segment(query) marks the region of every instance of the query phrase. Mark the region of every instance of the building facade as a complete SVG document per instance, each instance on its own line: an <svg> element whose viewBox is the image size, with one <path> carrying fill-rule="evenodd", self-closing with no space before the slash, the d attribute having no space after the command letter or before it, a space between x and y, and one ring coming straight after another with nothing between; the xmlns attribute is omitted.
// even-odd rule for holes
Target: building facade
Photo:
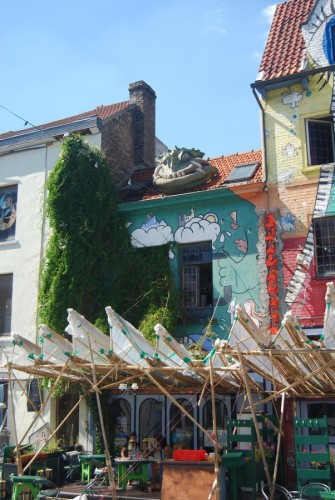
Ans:
<svg viewBox="0 0 335 500"><path fill-rule="evenodd" d="M11 333L16 332L32 342L38 343L38 297L40 270L49 233L49 228L45 212L47 194L45 185L49 174L58 159L63 137L71 133L83 134L88 143L103 151L115 182L120 184L134 172L153 166L156 154L155 121L155 103L156 95L149 85L142 81L129 84L129 100L106 106L100 106L93 110L81 114L29 129L0 134L0 333L2 341L12 341ZM21 399L19 390L15 394L15 416L17 421L24 421L28 426L32 415L27 409L25 398ZM11 409L8 407L7 424L9 431L13 432L14 420ZM0 396L7 402L7 392L8 384L4 384ZM48 417L51 422L55 422L55 408ZM7 371L1 374L3 380L7 380ZM160 152L165 146L159 141ZM6 360L2 358L1 365L5 364Z"/></svg>

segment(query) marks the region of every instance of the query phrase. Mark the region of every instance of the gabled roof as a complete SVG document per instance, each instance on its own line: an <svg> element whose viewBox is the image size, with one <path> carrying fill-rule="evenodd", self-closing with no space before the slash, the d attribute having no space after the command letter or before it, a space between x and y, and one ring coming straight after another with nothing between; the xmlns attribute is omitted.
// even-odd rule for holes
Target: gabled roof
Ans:
<svg viewBox="0 0 335 500"><path fill-rule="evenodd" d="M305 63L305 55L306 49L302 34L301 25L306 21L315 1L313 0L290 0L277 6L261 63L258 76L256 80L268 80L298 73L304 69Z"/></svg>
<svg viewBox="0 0 335 500"><path fill-rule="evenodd" d="M56 128L61 127L73 122L77 122L92 117L96 117L103 121L107 120L112 117L116 115L131 105L129 101L125 101L118 103L104 106L104 105L99 106L92 110L84 112L80 114L58 120L34 127L31 127L16 131L11 131L1 134L0 135L0 140L10 138L16 136L27 134L34 131L39 130L44 130Z"/></svg>
<svg viewBox="0 0 335 500"><path fill-rule="evenodd" d="M206 183L191 189L186 190L179 194L211 190L219 188L224 185L228 187L233 187L245 185L262 183L262 154L261 150L252 150L248 152L237 153L230 155L222 156L214 158L208 158L208 161L217 168L218 174ZM133 194L123 201L133 201L141 199L150 199L168 196L159 192L148 184L152 177L154 169L146 169L133 173L131 180L133 186L134 184L134 190L129 190ZM257 163L258 165L251 179L227 183L227 179L236 166L243 165ZM141 187L146 189L141 192ZM128 188L124 188L125 193Z"/></svg>

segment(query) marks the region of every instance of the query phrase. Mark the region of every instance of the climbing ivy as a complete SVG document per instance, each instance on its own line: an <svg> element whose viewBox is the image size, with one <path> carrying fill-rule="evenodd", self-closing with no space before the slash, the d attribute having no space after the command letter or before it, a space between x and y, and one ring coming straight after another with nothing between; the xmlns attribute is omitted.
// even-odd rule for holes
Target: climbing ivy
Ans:
<svg viewBox="0 0 335 500"><path fill-rule="evenodd" d="M41 285L39 297L39 307L40 321L61 334L67 324L67 308L74 308L106 333L108 332L105 306L110 305L120 314L137 327L141 324L148 336L152 337L154 323L159 312L160 322L167 328L173 328L177 315L175 295L169 291L171 287L167 246L139 249L132 247L125 220L117 211L117 198L116 191L103 155L99 150L91 146L80 135L72 135L64 140L60 156L47 182L48 195L47 204L47 213L50 223L51 233L41 274Z"/></svg>

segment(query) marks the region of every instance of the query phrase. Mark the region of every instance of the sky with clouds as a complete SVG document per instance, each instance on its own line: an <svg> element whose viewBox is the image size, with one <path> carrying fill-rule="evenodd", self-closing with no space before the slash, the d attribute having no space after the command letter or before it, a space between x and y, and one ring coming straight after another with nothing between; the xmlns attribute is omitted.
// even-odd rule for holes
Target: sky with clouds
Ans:
<svg viewBox="0 0 335 500"><path fill-rule="evenodd" d="M204 152L206 157L213 157L256 149L261 146L259 108L249 85L255 81L274 9L274 3L266 0L144 0L60 0L51 3L44 0L13 0L2 7L2 28L0 34L0 62L2 70L0 103L0 133L24 128L25 121L38 125L93 109L97 106L128 100L128 84L142 79L156 91L156 134L170 149L175 146L197 148Z"/></svg>

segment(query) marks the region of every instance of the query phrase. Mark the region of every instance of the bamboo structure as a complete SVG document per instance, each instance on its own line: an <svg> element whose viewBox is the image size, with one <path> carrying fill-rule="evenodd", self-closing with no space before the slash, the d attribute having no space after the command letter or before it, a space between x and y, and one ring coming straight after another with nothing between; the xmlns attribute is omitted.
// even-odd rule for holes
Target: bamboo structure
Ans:
<svg viewBox="0 0 335 500"><path fill-rule="evenodd" d="M97 395L105 389L118 395L120 383L138 382L138 394L165 394L213 443L215 451L215 463L217 472L217 446L216 437L208 433L174 398L174 394L192 394L199 392L202 398L206 385L210 389L213 401L216 394L238 394L244 387L245 411L250 411L256 425L258 406L281 399L281 412L278 433L282 433L283 414L285 399L322 398L335 397L335 287L331 282L327 286L324 334L318 342L310 341L297 321L291 314L287 313L276 336L268 336L255 325L244 309L238 306L228 340L217 340L212 350L204 360L196 360L188 350L182 346L159 324L156 329L157 346L150 344L137 329L107 306L106 311L110 329L110 336L105 335L76 311L69 309L67 331L73 340L67 339L45 326L41 327L39 346L16 334L8 341L0 339L0 347L5 356L9 382L13 379L10 373L18 371L30 377L47 377L57 381L61 379L79 384ZM268 482L271 480L264 455L262 457ZM216 429L214 405L213 410L213 429ZM266 380L268 389L263 388Z"/></svg>

